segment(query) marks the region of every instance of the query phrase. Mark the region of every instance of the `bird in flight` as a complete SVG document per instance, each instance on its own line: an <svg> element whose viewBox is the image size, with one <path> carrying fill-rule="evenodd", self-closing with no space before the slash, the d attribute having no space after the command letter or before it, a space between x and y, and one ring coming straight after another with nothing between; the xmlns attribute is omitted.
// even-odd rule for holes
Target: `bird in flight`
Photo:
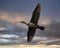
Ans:
<svg viewBox="0 0 60 48"><path fill-rule="evenodd" d="M36 31L36 29L44 30L45 28L43 26L39 26L38 23L38 22L40 15L41 7L40 3L38 3L35 9L32 14L32 17L29 23L27 23L23 21L19 22L21 23L25 23L24 24L28 25L28 29L27 36L27 42L31 42L33 38Z"/></svg>

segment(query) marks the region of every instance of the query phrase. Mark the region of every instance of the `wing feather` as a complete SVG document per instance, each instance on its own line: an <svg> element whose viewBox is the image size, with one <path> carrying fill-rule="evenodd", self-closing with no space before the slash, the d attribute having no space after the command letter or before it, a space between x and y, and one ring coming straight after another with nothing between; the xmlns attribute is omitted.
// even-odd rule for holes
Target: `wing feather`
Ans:
<svg viewBox="0 0 60 48"><path fill-rule="evenodd" d="M29 42L33 39L36 29L35 28L31 28L29 27L27 35L27 41Z"/></svg>
<svg viewBox="0 0 60 48"><path fill-rule="evenodd" d="M33 12L32 17L30 22L31 22L35 24L37 24L40 16L40 11L41 9L40 4L38 4Z"/></svg>
<svg viewBox="0 0 60 48"><path fill-rule="evenodd" d="M40 4L38 4L33 12L32 17L30 22L35 23L33 24L37 24L40 16L40 12L41 8L40 9ZM33 28L29 27L28 29L27 38L28 43L29 42L33 39L36 29L37 28Z"/></svg>

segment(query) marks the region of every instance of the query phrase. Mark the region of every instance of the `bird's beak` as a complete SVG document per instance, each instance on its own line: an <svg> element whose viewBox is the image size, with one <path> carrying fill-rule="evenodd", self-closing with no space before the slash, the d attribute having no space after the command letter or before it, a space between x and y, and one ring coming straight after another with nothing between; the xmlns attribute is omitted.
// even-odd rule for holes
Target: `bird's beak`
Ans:
<svg viewBox="0 0 60 48"><path fill-rule="evenodd" d="M20 21L20 23L24 23L24 21Z"/></svg>
<svg viewBox="0 0 60 48"><path fill-rule="evenodd" d="M23 23L21 21L18 23Z"/></svg>

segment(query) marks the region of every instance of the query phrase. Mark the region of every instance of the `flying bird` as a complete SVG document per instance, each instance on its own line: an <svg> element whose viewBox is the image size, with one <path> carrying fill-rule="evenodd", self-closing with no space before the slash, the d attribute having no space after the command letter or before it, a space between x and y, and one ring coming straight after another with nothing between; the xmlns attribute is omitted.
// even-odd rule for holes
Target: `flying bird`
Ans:
<svg viewBox="0 0 60 48"><path fill-rule="evenodd" d="M40 3L38 3L35 9L32 14L32 17L29 23L27 23L23 21L19 22L21 23L25 23L24 24L28 25L28 29L27 36L27 42L31 42L33 38L36 31L36 29L44 30L45 28L43 26L39 26L38 23L38 22L40 15L41 7Z"/></svg>

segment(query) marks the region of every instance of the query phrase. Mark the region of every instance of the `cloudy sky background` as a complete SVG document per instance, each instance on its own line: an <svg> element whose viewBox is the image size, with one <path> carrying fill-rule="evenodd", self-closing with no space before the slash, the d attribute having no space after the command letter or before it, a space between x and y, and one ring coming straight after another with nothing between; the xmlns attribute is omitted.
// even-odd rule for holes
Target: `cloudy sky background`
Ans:
<svg viewBox="0 0 60 48"><path fill-rule="evenodd" d="M37 28L35 36L33 40L30 44L35 44L33 43L38 44L40 44L40 41L44 41L48 40L48 43L46 41L46 44L49 44L49 43L52 44L53 43L54 44L54 42L58 42L56 43L55 44L59 44L60 42L59 40L55 40L55 38L60 38L60 0L0 0L0 40L3 42L0 42L0 44L9 43L16 44L14 43L24 44L28 44L26 41L26 37L28 29L28 26L24 24L18 22L23 21L29 22L32 16L32 13L38 3L42 4L41 5L41 13L39 21L39 23L37 24L42 25L46 28L44 29L46 30L42 31L38 29ZM54 41L51 41L52 40Z"/></svg>

